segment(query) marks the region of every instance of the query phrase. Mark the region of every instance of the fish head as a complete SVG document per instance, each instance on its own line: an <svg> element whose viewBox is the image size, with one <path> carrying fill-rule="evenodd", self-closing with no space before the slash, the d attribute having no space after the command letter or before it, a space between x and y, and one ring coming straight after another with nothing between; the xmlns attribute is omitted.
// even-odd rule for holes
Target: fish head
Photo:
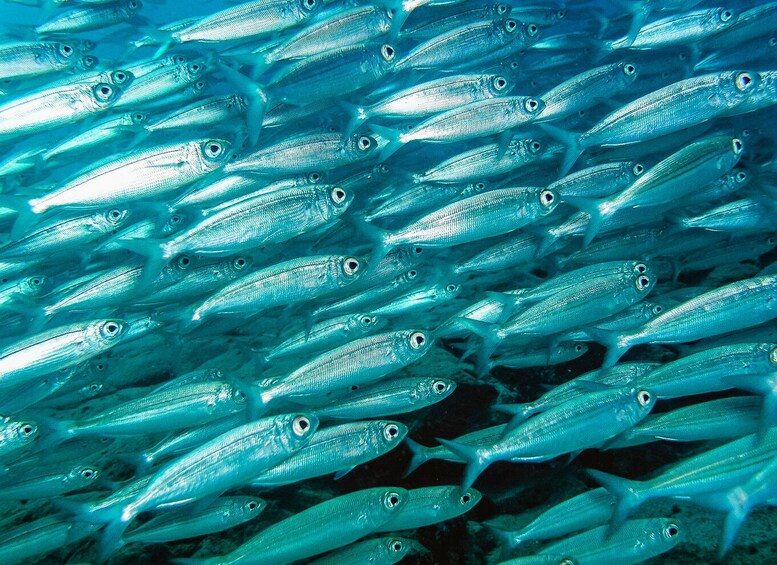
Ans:
<svg viewBox="0 0 777 565"><path fill-rule="evenodd" d="M415 394L419 397L435 403L440 401L452 394L456 387L456 383L450 379L430 377L422 379L416 388Z"/></svg>
<svg viewBox="0 0 777 565"><path fill-rule="evenodd" d="M95 68L98 64L100 62L98 58L93 55L85 55L77 60L74 65L78 70L83 71L88 71Z"/></svg>
<svg viewBox="0 0 777 565"><path fill-rule="evenodd" d="M707 101L708 105L721 111L732 111L740 104L755 94L760 91L762 81L759 72L743 70L744 71L732 71L719 73L717 79L718 86L712 94L708 97Z"/></svg>
<svg viewBox="0 0 777 565"><path fill-rule="evenodd" d="M715 8L709 10L702 25L707 32L712 33L717 33L729 27L737 22L738 15L735 11L728 8Z"/></svg>
<svg viewBox="0 0 777 565"><path fill-rule="evenodd" d="M580 342L570 341L566 341L558 344L550 353L549 360L551 364L561 363L581 357L589 350L586 344Z"/></svg>
<svg viewBox="0 0 777 565"><path fill-rule="evenodd" d="M634 291L638 297L645 297L654 287L658 278L655 266L648 262L634 262L629 277L632 281Z"/></svg>
<svg viewBox="0 0 777 565"><path fill-rule="evenodd" d="M379 63L381 68L385 69L389 69L393 67L396 61L396 51L395 47L390 44L385 43L381 45L379 49Z"/></svg>
<svg viewBox="0 0 777 565"><path fill-rule="evenodd" d="M317 12L321 7L324 2L321 0L298 0L298 4L299 14L301 18L307 18L311 16Z"/></svg>
<svg viewBox="0 0 777 565"><path fill-rule="evenodd" d="M277 422L280 428L281 441L289 451L295 451L308 443L318 428L319 424L318 418L312 414L287 414L277 417Z"/></svg>
<svg viewBox="0 0 777 565"><path fill-rule="evenodd" d="M23 279L19 282L18 289L23 295L32 297L40 294L44 287L46 280L45 276L35 275Z"/></svg>
<svg viewBox="0 0 777 565"><path fill-rule="evenodd" d="M545 216L549 214L554 210L555 210L560 200L556 192L550 189L544 188L538 192L537 196L539 203L539 211L541 216Z"/></svg>
<svg viewBox="0 0 777 565"><path fill-rule="evenodd" d="M638 423L648 415L655 405L656 401L656 396L648 390L640 388L636 388L629 391L629 399L628 406L626 410L626 418L633 424Z"/></svg>
<svg viewBox="0 0 777 565"><path fill-rule="evenodd" d="M481 87L489 94L492 96L497 96L504 95L511 91L515 85L515 81L507 77L500 75L485 75L478 81L482 83Z"/></svg>
<svg viewBox="0 0 777 565"><path fill-rule="evenodd" d="M340 286L350 284L358 279L367 268L366 261L362 258L351 256L334 256L330 262L330 271L333 276L333 280L336 280Z"/></svg>
<svg viewBox="0 0 777 565"><path fill-rule="evenodd" d="M80 465L72 468L69 473L67 478L68 482L72 482L79 485L85 486L93 483L98 479L101 474L100 470L93 466L89 465L82 466Z"/></svg>
<svg viewBox="0 0 777 565"><path fill-rule="evenodd" d="M371 313L361 313L350 316L347 322L347 330L350 334L357 335L364 335L374 330L380 326L383 320Z"/></svg>
<svg viewBox="0 0 777 565"><path fill-rule="evenodd" d="M232 152L232 145L228 140L214 138L198 142L194 142L197 148L193 156L191 165L200 171L204 173L213 171L225 165L228 161Z"/></svg>
<svg viewBox="0 0 777 565"><path fill-rule="evenodd" d="M382 443L388 446L396 446L404 439L408 432L408 427L401 423L390 421L380 422L380 435Z"/></svg>
<svg viewBox="0 0 777 565"><path fill-rule="evenodd" d="M391 563L395 563L399 561L410 552L413 548L412 540L397 537L395 538L388 538L377 540L376 541L381 544L381 553L384 557L380 562Z"/></svg>
<svg viewBox="0 0 777 565"><path fill-rule="evenodd" d="M328 220L338 217L344 213L353 201L353 193L337 185L323 185L315 187L314 192L318 211L323 219Z"/></svg>
<svg viewBox="0 0 777 565"><path fill-rule="evenodd" d="M98 232L106 234L117 234L120 228L125 225L130 215L128 210L115 208L95 214L90 223Z"/></svg>
<svg viewBox="0 0 777 565"><path fill-rule="evenodd" d="M120 90L112 85L104 82L93 85L91 91L92 101L95 107L100 108L107 108L116 102L120 95Z"/></svg>
<svg viewBox="0 0 777 565"><path fill-rule="evenodd" d="M614 70L614 77L618 84L625 87L633 83L636 79L638 75L638 67L635 63L626 61L617 64Z"/></svg>
<svg viewBox="0 0 777 565"><path fill-rule="evenodd" d="M32 421L19 421L10 423L4 426L5 430L1 435L5 435L5 440L16 445L25 445L30 443L37 438L39 431L38 425Z"/></svg>
<svg viewBox="0 0 777 565"><path fill-rule="evenodd" d="M248 271L253 262L252 258L250 256L238 255L223 261L222 262L220 270L226 275L229 280L233 280L238 278Z"/></svg>
<svg viewBox="0 0 777 565"><path fill-rule="evenodd" d="M409 363L418 359L427 353L434 342L434 338L431 332L420 330L402 330L394 333L393 346L394 352L398 359L405 363Z"/></svg>

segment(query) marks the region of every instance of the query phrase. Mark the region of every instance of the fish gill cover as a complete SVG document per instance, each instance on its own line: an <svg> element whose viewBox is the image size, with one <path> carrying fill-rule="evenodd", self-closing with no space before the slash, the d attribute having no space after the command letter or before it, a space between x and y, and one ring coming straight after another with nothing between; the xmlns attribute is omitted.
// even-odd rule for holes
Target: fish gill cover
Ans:
<svg viewBox="0 0 777 565"><path fill-rule="evenodd" d="M494 564L762 563L774 561L777 490L777 170L777 2L642 0L526 3L442 0L278 0L185 2L178 0L5 0L0 6L0 278L0 563L165 563Z"/></svg>

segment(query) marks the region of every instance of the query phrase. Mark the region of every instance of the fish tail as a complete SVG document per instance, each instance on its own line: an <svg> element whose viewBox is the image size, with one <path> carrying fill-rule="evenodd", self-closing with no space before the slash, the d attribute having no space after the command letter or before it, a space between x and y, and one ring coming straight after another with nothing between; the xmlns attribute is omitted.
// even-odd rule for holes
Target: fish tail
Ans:
<svg viewBox="0 0 777 565"><path fill-rule="evenodd" d="M248 104L248 113L246 118L246 122L248 129L248 138L252 147L257 143L262 126L265 112L268 105L269 99L265 87L232 68L222 63L218 63L218 67L224 75L229 83L236 87L242 95L246 97Z"/></svg>
<svg viewBox="0 0 777 565"><path fill-rule="evenodd" d="M564 201L584 212L590 216L586 227L586 231L584 235L583 246L587 246L596 236L599 232L603 223L610 218L615 213L605 207L602 200L570 197Z"/></svg>
<svg viewBox="0 0 777 565"><path fill-rule="evenodd" d="M494 351L499 345L503 338L498 335L498 326L477 320L461 317L458 321L463 327L482 338L482 344L478 356L476 367L479 374L487 374L489 366L489 361Z"/></svg>
<svg viewBox="0 0 777 565"><path fill-rule="evenodd" d="M401 139L402 133L398 130L384 126L372 124L369 128L381 137L387 140L388 144L380 150L380 161L385 161L403 146L406 142Z"/></svg>
<svg viewBox="0 0 777 565"><path fill-rule="evenodd" d="M486 528L497 540L501 548L501 559L505 560L509 558L516 548L524 540L519 536L514 535L513 531L508 530L492 524L485 523L483 524Z"/></svg>
<svg viewBox="0 0 777 565"><path fill-rule="evenodd" d="M482 452L479 448L471 446L455 441L438 438L436 438L439 443L456 455L462 458L466 463L466 467L462 483L461 492L467 491L473 484L479 475L489 466L491 462Z"/></svg>
<svg viewBox="0 0 777 565"><path fill-rule="evenodd" d="M619 359L631 348L632 344L630 335L620 335L616 332L594 327L586 327L585 330L592 338L607 348L603 365L603 367L610 367L616 364Z"/></svg>
<svg viewBox="0 0 777 565"><path fill-rule="evenodd" d="M48 416L36 414L34 419L42 429L42 433L38 439L38 450L44 450L56 446L64 442L77 436L77 427L73 421L65 420L61 420Z"/></svg>
<svg viewBox="0 0 777 565"><path fill-rule="evenodd" d="M639 488L640 482L626 479L597 470L589 469L588 472L591 477L599 483L618 499L617 500L611 521L608 536L615 532L630 514L644 502L644 497L640 493Z"/></svg>
<svg viewBox="0 0 777 565"><path fill-rule="evenodd" d="M174 246L171 242L160 239L118 238L116 243L132 252L147 257L147 262L145 266L142 284L148 284L162 271L165 261L170 259L176 255L176 251Z"/></svg>
<svg viewBox="0 0 777 565"><path fill-rule="evenodd" d="M17 211L17 216L11 229L10 240L16 240L20 239L32 229L39 221L41 217L45 212L42 208L38 207L39 199L34 199L28 200L23 197L4 194L0 196L0 206Z"/></svg>
<svg viewBox="0 0 777 565"><path fill-rule="evenodd" d="M512 416L505 429L502 435L506 435L528 419L532 415L537 411L532 405L527 403L528 404L497 404L492 407L495 410Z"/></svg>
<svg viewBox="0 0 777 565"><path fill-rule="evenodd" d="M373 243L373 247L368 264L377 265L395 246L391 241L391 233L388 231L373 225L363 220L356 222L356 226L359 231Z"/></svg>
<svg viewBox="0 0 777 565"><path fill-rule="evenodd" d="M104 531L99 544L99 549L98 553L101 560L106 560L122 546L121 537L138 512L133 503L124 508L119 517L110 521Z"/></svg>
<svg viewBox="0 0 777 565"><path fill-rule="evenodd" d="M560 171L560 177L566 176L586 147L582 143L580 134L567 131L561 128L544 123L536 124L544 131L564 145L566 148L564 159Z"/></svg>
<svg viewBox="0 0 777 565"><path fill-rule="evenodd" d="M349 119L343 133L343 143L346 140L370 118L368 108L341 101L339 104L347 114Z"/></svg>
<svg viewBox="0 0 777 565"><path fill-rule="evenodd" d="M731 548L736 537L741 527L749 514L750 508L750 504L745 493L740 489L734 489L727 497L727 502L730 508L725 518L718 549L718 559L721 561Z"/></svg>
<svg viewBox="0 0 777 565"><path fill-rule="evenodd" d="M422 445L408 437L405 437L404 441L411 452L412 456L407 468L403 474L403 478L407 477L422 465L432 459L429 453L430 448L426 446Z"/></svg>

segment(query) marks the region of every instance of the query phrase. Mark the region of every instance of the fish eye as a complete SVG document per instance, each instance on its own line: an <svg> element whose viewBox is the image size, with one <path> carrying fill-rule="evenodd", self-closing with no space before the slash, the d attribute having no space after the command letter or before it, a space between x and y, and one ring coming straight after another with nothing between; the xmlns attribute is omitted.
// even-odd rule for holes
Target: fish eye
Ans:
<svg viewBox="0 0 777 565"><path fill-rule="evenodd" d="M450 283L452 284L448 284L445 288L446 291L450 293L455 291L457 287L457 285Z"/></svg>
<svg viewBox="0 0 777 565"><path fill-rule="evenodd" d="M101 371L105 369L105 365L102 363L97 363L99 364L95 365L95 369L96 369L99 371Z"/></svg>
<svg viewBox="0 0 777 565"><path fill-rule="evenodd" d="M293 419L292 426L294 433L298 436L302 436L310 429L311 425L310 421L307 417L303 416L298 416Z"/></svg>
<svg viewBox="0 0 777 565"><path fill-rule="evenodd" d="M427 340L426 336L423 332L418 331L411 333L410 340L410 347L417 350L421 348L426 344Z"/></svg>
<svg viewBox="0 0 777 565"><path fill-rule="evenodd" d="M113 321L109 321L104 323L101 329L102 335L107 338L112 338L118 335L121 329L121 325L117 322Z"/></svg>
<svg viewBox="0 0 777 565"><path fill-rule="evenodd" d="M223 146L220 142L211 140L205 143L205 150L204 150L206 157L213 159L218 158L222 154L224 150Z"/></svg>
<svg viewBox="0 0 777 565"><path fill-rule="evenodd" d="M519 67L519 63L516 61L512 61L510 64L510 68L513 70L517 70Z"/></svg>
<svg viewBox="0 0 777 565"><path fill-rule="evenodd" d="M259 506L258 502L254 501L251 501L247 503L246 507L250 510L255 510Z"/></svg>
<svg viewBox="0 0 777 565"><path fill-rule="evenodd" d="M335 204L339 204L343 203L346 199L346 193L343 189L339 187L335 187L331 192L331 198Z"/></svg>
<svg viewBox="0 0 777 565"><path fill-rule="evenodd" d="M540 104L536 99L532 98L527 98L524 103L524 107L527 112L532 113L538 111Z"/></svg>
<svg viewBox="0 0 777 565"><path fill-rule="evenodd" d="M737 75L735 79L735 85L738 90L743 92L748 90L754 82L753 76L747 72L742 72Z"/></svg>
<svg viewBox="0 0 777 565"><path fill-rule="evenodd" d="M640 405L644 407L649 405L652 401L652 396L647 390L642 390L637 393L637 399Z"/></svg>
<svg viewBox="0 0 777 565"><path fill-rule="evenodd" d="M737 155L741 153L743 149L743 143L740 139L736 138L735 137L732 141L732 149L735 155Z"/></svg>
<svg viewBox="0 0 777 565"><path fill-rule="evenodd" d="M650 286L650 280L646 275L642 275L636 278L635 284L636 288L640 291L644 290Z"/></svg>
<svg viewBox="0 0 777 565"><path fill-rule="evenodd" d="M389 544L390 549L394 552L397 553L401 552L404 546L401 540L392 540Z"/></svg>
<svg viewBox="0 0 777 565"><path fill-rule="evenodd" d="M168 222L172 225L176 225L178 224L182 221L182 217L180 215L176 214L172 216L171 215L170 222Z"/></svg>
<svg viewBox="0 0 777 565"><path fill-rule="evenodd" d="M511 19L507 19L504 24L506 32L510 33L514 32L517 27L517 23L516 20Z"/></svg>
<svg viewBox="0 0 777 565"><path fill-rule="evenodd" d="M96 57L90 55L82 58L81 61L82 64L85 69L90 69L96 66L96 65L98 61Z"/></svg>
<svg viewBox="0 0 777 565"><path fill-rule="evenodd" d="M318 183L321 179L321 175L317 172L313 172L308 175L308 181L312 184Z"/></svg>
<svg viewBox="0 0 777 565"><path fill-rule="evenodd" d="M437 393L441 393L445 391L447 387L445 382L440 380L437 380L432 383L432 390Z"/></svg>
<svg viewBox="0 0 777 565"><path fill-rule="evenodd" d="M496 8L496 11L497 15L503 15L509 12L509 7L505 4L498 4Z"/></svg>
<svg viewBox="0 0 777 565"><path fill-rule="evenodd" d="M28 436L29 436L35 433L37 429L37 427L32 424L26 423L21 426L20 430L23 435Z"/></svg>
<svg viewBox="0 0 777 565"><path fill-rule="evenodd" d="M470 493L466 493L460 497L460 503L465 505L469 503L472 499Z"/></svg>
<svg viewBox="0 0 777 565"><path fill-rule="evenodd" d="M85 468L80 471L80 475L84 478L88 479L94 476L95 475L95 471L93 469L89 468Z"/></svg>
<svg viewBox="0 0 777 565"><path fill-rule="evenodd" d="M360 318L360 322L363 327L368 327L374 323L375 321L373 317L367 316L363 316Z"/></svg>
<svg viewBox="0 0 777 565"><path fill-rule="evenodd" d="M119 85L117 86L122 86L129 82L133 77L128 71L118 70L111 73L111 78L114 84Z"/></svg>
<svg viewBox="0 0 777 565"><path fill-rule="evenodd" d="M768 42L769 46L772 47L777 46L777 37L771 37Z"/></svg>
<svg viewBox="0 0 777 565"><path fill-rule="evenodd" d="M384 506L390 509L398 505L401 501L400 495L395 492L388 492L384 497Z"/></svg>
<svg viewBox="0 0 777 565"><path fill-rule="evenodd" d="M492 82L493 86L497 91L501 91L507 87L507 81L504 77L498 76L494 78Z"/></svg>
<svg viewBox="0 0 777 565"><path fill-rule="evenodd" d="M558 10L556 14L556 16L558 19L562 19L564 18L566 13L565 10Z"/></svg>
<svg viewBox="0 0 777 565"><path fill-rule="evenodd" d="M134 10L139 8L140 6L140 2L136 0L130 0L128 3L129 8Z"/></svg>
<svg viewBox="0 0 777 565"><path fill-rule="evenodd" d="M69 57L73 54L74 50L70 45L66 44L61 44L60 47L59 52L65 57Z"/></svg>
<svg viewBox="0 0 777 565"><path fill-rule="evenodd" d="M665 537L672 538L679 534L679 528L676 524L672 523L669 523L664 530Z"/></svg>
<svg viewBox="0 0 777 565"><path fill-rule="evenodd" d="M236 403L241 404L245 403L247 398L244 392L241 391L237 389L234 389L233 394L233 398Z"/></svg>
<svg viewBox="0 0 777 565"><path fill-rule="evenodd" d="M777 347L773 347L775 348L772 348L769 354L769 358L770 362L775 363L777 364Z"/></svg>
<svg viewBox="0 0 777 565"><path fill-rule="evenodd" d="M361 151L367 151L375 146L375 140L368 136L363 135L358 138L357 144L357 148Z"/></svg>
<svg viewBox="0 0 777 565"><path fill-rule="evenodd" d="M124 213L120 210L116 209L113 209L108 212L107 217L112 223L116 223L117 222L122 218L123 214Z"/></svg>
<svg viewBox="0 0 777 565"><path fill-rule="evenodd" d="M197 81L195 84L195 90L201 90L205 88L206 84L204 81Z"/></svg>
<svg viewBox="0 0 777 565"><path fill-rule="evenodd" d="M247 264L247 260L243 257L239 257L233 258L232 265L235 269L240 270L244 268Z"/></svg>
<svg viewBox="0 0 777 565"><path fill-rule="evenodd" d="M399 434L399 428L395 424L391 423L384 426L383 433L385 439L390 441L396 438Z"/></svg>
<svg viewBox="0 0 777 565"><path fill-rule="evenodd" d="M184 269L188 267L191 263L191 259L188 256L184 255L180 257L179 257L177 261L177 264L179 268Z"/></svg>
<svg viewBox="0 0 777 565"><path fill-rule="evenodd" d="M182 55L176 55L173 59L174 63L177 64L182 64L187 62L188 61L187 57L186 57Z"/></svg>
<svg viewBox="0 0 777 565"><path fill-rule="evenodd" d="M99 383L92 383L89 387L89 391L95 393L99 391L102 387L103 386Z"/></svg>
<svg viewBox="0 0 777 565"><path fill-rule="evenodd" d="M541 142L536 140L532 140L529 145L529 150L530 148L531 153L535 154L539 152L542 148L542 144Z"/></svg>
<svg viewBox="0 0 777 565"><path fill-rule="evenodd" d="M317 0L303 0L303 5L306 9L311 10L315 8L317 4Z"/></svg>
<svg viewBox="0 0 777 565"><path fill-rule="evenodd" d="M34 286L38 286L42 284L42 279L38 277L35 277L30 280L30 284Z"/></svg>
<svg viewBox="0 0 777 565"><path fill-rule="evenodd" d="M147 114L142 113L138 112L138 113L133 114L132 119L133 123L137 123L136 124L145 122L147 119Z"/></svg>
<svg viewBox="0 0 777 565"><path fill-rule="evenodd" d="M554 192L546 189L540 192L540 203L546 208L553 207L556 201Z"/></svg>
<svg viewBox="0 0 777 565"><path fill-rule="evenodd" d="M409 271L408 270L407 275L408 279L412 280L413 279L417 277L418 273L416 270L413 269Z"/></svg>
<svg viewBox="0 0 777 565"><path fill-rule="evenodd" d="M663 307L660 305L655 305L654 307L653 305L652 312L655 316L656 315L660 314L663 310Z"/></svg>
<svg viewBox="0 0 777 565"><path fill-rule="evenodd" d="M726 22L730 21L732 19L733 15L732 11L728 10L725 10L720 13L720 21L725 23Z"/></svg>
<svg viewBox="0 0 777 565"><path fill-rule="evenodd" d="M395 56L395 50L392 46L388 44L384 44L381 48L381 54L384 59L388 62L394 61Z"/></svg>
<svg viewBox="0 0 777 565"><path fill-rule="evenodd" d="M483 182L479 182L474 185L475 190L479 192L485 189L485 183Z"/></svg>
<svg viewBox="0 0 777 565"><path fill-rule="evenodd" d="M576 352L580 352L583 351L583 346L580 344L576 344L575 349Z"/></svg>
<svg viewBox="0 0 777 565"><path fill-rule="evenodd" d="M635 176L637 176L641 175L644 171L645 170L643 165L639 163L638 163L633 166L632 171Z"/></svg>
<svg viewBox="0 0 777 565"><path fill-rule="evenodd" d="M421 255L423 252L423 248L418 246L417 246L413 248L413 253L416 255Z"/></svg>
<svg viewBox="0 0 777 565"><path fill-rule="evenodd" d="M647 269L646 265L642 263L639 263L634 266L634 272L642 274L646 272L648 270Z"/></svg>
<svg viewBox="0 0 777 565"><path fill-rule="evenodd" d="M538 26L532 23L529 23L527 27L527 32L530 37L534 37L538 34L539 30Z"/></svg>
<svg viewBox="0 0 777 565"><path fill-rule="evenodd" d="M95 86L93 90L95 96L99 101L106 102L110 100L113 96L114 92L113 88L109 85L105 83L102 83Z"/></svg>
<svg viewBox="0 0 777 565"><path fill-rule="evenodd" d="M344 273L348 276L352 276L357 273L360 269L360 263L358 259L353 257L349 257L344 260L343 265L343 269Z"/></svg>
<svg viewBox="0 0 777 565"><path fill-rule="evenodd" d="M635 74L637 69L636 70L636 66L630 63L628 63L623 66L623 71L627 76L631 76Z"/></svg>

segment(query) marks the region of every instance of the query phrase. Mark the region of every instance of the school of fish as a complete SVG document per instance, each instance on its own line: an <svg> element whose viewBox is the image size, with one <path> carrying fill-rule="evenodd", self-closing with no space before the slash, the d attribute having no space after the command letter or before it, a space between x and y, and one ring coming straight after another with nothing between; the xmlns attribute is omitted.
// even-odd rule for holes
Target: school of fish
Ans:
<svg viewBox="0 0 777 565"><path fill-rule="evenodd" d="M777 503L777 2L727 3L704 0L539 1L435 0L275 0L200 2L119 0L4 0L0 45L0 563L355 564L430 563L584 565L726 561L756 509ZM697 507L718 517L708 556L680 561L693 514L672 507Z"/></svg>

